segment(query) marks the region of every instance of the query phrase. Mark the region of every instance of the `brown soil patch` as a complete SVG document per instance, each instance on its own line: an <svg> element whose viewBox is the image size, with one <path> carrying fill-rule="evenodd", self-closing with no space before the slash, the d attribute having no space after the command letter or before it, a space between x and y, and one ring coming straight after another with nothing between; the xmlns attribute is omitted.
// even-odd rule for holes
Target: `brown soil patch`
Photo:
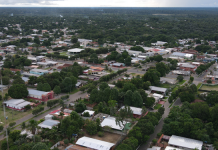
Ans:
<svg viewBox="0 0 218 150"><path fill-rule="evenodd" d="M104 136L103 137L99 137L96 133L96 135L90 135L85 132L84 136L85 136L96 139L108 142L116 144L114 143L118 143L116 142L120 139L121 135L113 133L105 132L104 131Z"/></svg>

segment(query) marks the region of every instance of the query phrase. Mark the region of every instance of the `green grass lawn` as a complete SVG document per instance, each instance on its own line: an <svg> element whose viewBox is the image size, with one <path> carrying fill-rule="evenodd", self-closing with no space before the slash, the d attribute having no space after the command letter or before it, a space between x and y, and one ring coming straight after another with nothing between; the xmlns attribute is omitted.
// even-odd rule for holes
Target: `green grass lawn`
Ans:
<svg viewBox="0 0 218 150"><path fill-rule="evenodd" d="M177 86L171 91L174 92L178 89L178 86Z"/></svg>
<svg viewBox="0 0 218 150"><path fill-rule="evenodd" d="M6 106L5 109L5 111L7 118L8 116L7 123L8 124L12 122L16 122L15 121L22 118L27 115L32 113L32 110L28 110L27 112L21 112L10 109L9 110ZM6 124L5 125L4 111L2 105L0 108L0 121L4 123L3 125L5 126Z"/></svg>
<svg viewBox="0 0 218 150"><path fill-rule="evenodd" d="M68 56L67 52L61 52L60 55L67 56Z"/></svg>
<svg viewBox="0 0 218 150"><path fill-rule="evenodd" d="M165 88L171 88L173 85L165 83L164 84L160 84L159 88L160 87Z"/></svg>
<svg viewBox="0 0 218 150"><path fill-rule="evenodd" d="M212 86L204 85L201 87L201 90L213 91L212 90L218 91L218 85Z"/></svg>
<svg viewBox="0 0 218 150"><path fill-rule="evenodd" d="M197 89L199 89L201 87L202 83L200 83L197 85Z"/></svg>
<svg viewBox="0 0 218 150"><path fill-rule="evenodd" d="M169 97L165 97L162 99L166 99L165 100Z"/></svg>
<svg viewBox="0 0 218 150"><path fill-rule="evenodd" d="M180 85L184 84L186 81L187 80L183 80L183 81L177 83Z"/></svg>
<svg viewBox="0 0 218 150"><path fill-rule="evenodd" d="M163 105L161 104L156 104L154 107L154 109L158 109Z"/></svg>

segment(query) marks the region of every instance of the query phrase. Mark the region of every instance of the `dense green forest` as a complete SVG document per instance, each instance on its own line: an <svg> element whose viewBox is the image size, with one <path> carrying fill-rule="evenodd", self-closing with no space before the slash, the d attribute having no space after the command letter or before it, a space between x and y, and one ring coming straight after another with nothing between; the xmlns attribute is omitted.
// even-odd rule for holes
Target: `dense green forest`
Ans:
<svg viewBox="0 0 218 150"><path fill-rule="evenodd" d="M207 40L218 40L218 33L217 35L218 28L217 24L218 20L218 10L214 8L1 8L0 11L1 20L0 25L0 30L7 34L18 34L18 32L14 32L13 27L9 27L8 31L2 29L10 24L20 24L23 36L33 33L32 29L36 29L40 30L46 29L53 33L52 29L62 29L68 27L68 30L73 29L77 29L78 36L81 38L85 38L95 40L102 44L106 41L110 41L112 44L114 41L123 42L128 41L130 44L136 42L135 44L140 44L143 42L144 45L149 46L151 42L156 42L157 40L169 42L169 45L176 46L175 40L183 38L199 38ZM62 35L62 31L56 31L54 36ZM70 32L67 34L75 34L75 32ZM9 16L12 12L14 16Z"/></svg>

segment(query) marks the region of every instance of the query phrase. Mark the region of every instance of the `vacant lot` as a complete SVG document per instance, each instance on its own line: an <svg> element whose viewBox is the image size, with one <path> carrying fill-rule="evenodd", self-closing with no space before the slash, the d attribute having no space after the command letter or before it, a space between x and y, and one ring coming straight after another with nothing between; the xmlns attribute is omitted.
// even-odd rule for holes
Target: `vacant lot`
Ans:
<svg viewBox="0 0 218 150"><path fill-rule="evenodd" d="M9 109L6 107L5 106L5 111L7 118L8 116L7 123L8 124L12 122L15 122L16 120L21 119L21 118L26 116L27 115L32 113L32 111L30 110L26 112L21 112ZM2 106L0 108L0 122L3 122L4 123L4 127L5 125L4 110Z"/></svg>
<svg viewBox="0 0 218 150"><path fill-rule="evenodd" d="M104 136L103 137L99 137L96 133L96 135L90 135L85 132L84 136L85 136L96 139L108 142L113 143L115 143L120 139L121 135L108 132L104 132Z"/></svg>
<svg viewBox="0 0 218 150"><path fill-rule="evenodd" d="M218 85L212 86L203 85L201 88L201 90L213 91L212 90L218 91Z"/></svg>

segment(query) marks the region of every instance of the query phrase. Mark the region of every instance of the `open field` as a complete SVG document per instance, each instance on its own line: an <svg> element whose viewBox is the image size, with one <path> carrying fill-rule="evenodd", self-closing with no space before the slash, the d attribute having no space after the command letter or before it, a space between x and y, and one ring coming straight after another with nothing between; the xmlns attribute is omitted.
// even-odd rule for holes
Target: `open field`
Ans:
<svg viewBox="0 0 218 150"><path fill-rule="evenodd" d="M115 143L120 139L121 135L113 133L107 132L104 131L104 136L103 137L99 137L96 133L96 135L90 135L85 132L84 136L85 136L96 139L108 142L113 143Z"/></svg>
<svg viewBox="0 0 218 150"><path fill-rule="evenodd" d="M213 91L212 90L218 91L218 85L211 86L205 85L204 84L201 88L201 90Z"/></svg>
<svg viewBox="0 0 218 150"><path fill-rule="evenodd" d="M67 53L69 52L60 52L60 55L67 56L69 55Z"/></svg>
<svg viewBox="0 0 218 150"><path fill-rule="evenodd" d="M8 116L7 123L8 124L22 118L22 117L26 117L25 116L32 113L32 111L30 110L26 112L21 112L9 109L6 107L5 106L5 111L7 118ZM3 107L0 107L0 121L4 123L4 127L5 125L4 111Z"/></svg>

